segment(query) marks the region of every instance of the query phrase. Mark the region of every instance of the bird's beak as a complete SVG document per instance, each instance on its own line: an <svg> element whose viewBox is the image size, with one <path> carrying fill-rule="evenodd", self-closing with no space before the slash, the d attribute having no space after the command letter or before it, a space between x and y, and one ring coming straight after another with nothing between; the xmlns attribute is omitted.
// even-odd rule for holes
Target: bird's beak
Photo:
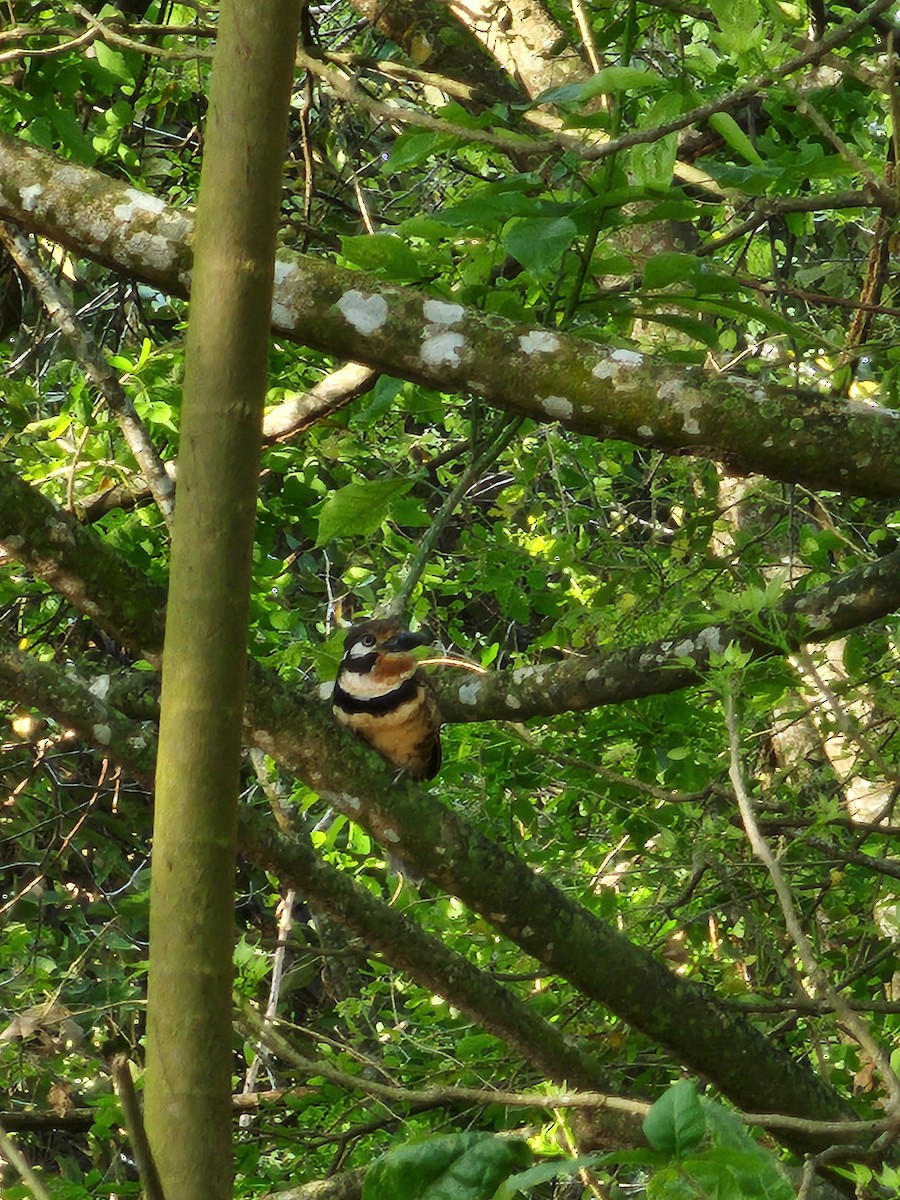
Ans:
<svg viewBox="0 0 900 1200"><path fill-rule="evenodd" d="M382 645L382 650L393 653L405 652L431 643L432 639L431 634L425 631L415 632L407 630L400 630Z"/></svg>

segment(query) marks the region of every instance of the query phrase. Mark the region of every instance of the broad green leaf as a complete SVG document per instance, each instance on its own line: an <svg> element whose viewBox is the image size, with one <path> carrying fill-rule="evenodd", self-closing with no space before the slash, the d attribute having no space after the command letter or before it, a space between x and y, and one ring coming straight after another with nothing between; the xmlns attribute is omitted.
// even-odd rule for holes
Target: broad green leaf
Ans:
<svg viewBox="0 0 900 1200"><path fill-rule="evenodd" d="M692 284L700 266L700 260L693 255L672 251L667 251L652 256L645 266L643 276L643 288L648 289L659 289L668 287L673 284Z"/></svg>
<svg viewBox="0 0 900 1200"><path fill-rule="evenodd" d="M642 1127L647 1138L653 1148L682 1158L698 1146L706 1130L706 1120L703 1109L693 1084L685 1079L671 1086L652 1107L645 1118Z"/></svg>
<svg viewBox="0 0 900 1200"><path fill-rule="evenodd" d="M73 160L83 165L92 166L96 160L96 154L90 141L86 138L80 123L71 111L54 109L50 113L49 120L56 135Z"/></svg>
<svg viewBox="0 0 900 1200"><path fill-rule="evenodd" d="M343 256L352 264L394 280L406 280L419 278L422 272L416 257L405 242L393 234L381 233L374 235L346 236L341 239Z"/></svg>
<svg viewBox="0 0 900 1200"><path fill-rule="evenodd" d="M339 489L323 505L319 518L319 528L316 542L317 548L326 545L336 537L365 535L372 532L379 527L389 512L391 501L408 490L412 484L408 481L392 479L354 482Z"/></svg>
<svg viewBox="0 0 900 1200"><path fill-rule="evenodd" d="M501 1138L485 1133L464 1133L436 1137L406 1143L395 1148L376 1161L366 1175L362 1194L363 1200L491 1200L500 1184L512 1173L519 1171L530 1164L532 1156L527 1144L520 1140Z"/></svg>
<svg viewBox="0 0 900 1200"><path fill-rule="evenodd" d="M404 170L430 160L436 155L456 144L458 139L454 136L433 131L413 129L402 133L393 144L386 161L386 166L393 170Z"/></svg>
<svg viewBox="0 0 900 1200"><path fill-rule="evenodd" d="M661 188L668 187L672 180L677 152L678 133L672 133L649 144L634 146L630 156L631 175L637 185ZM677 92L672 92L661 97L654 103L646 117L641 122L641 128L652 128L665 124L679 115L682 109L682 96Z"/></svg>
<svg viewBox="0 0 900 1200"><path fill-rule="evenodd" d="M757 0L710 0L710 4L721 32L713 35L713 40L726 52L741 54L759 43L763 31L760 20L760 10Z"/></svg>
<svg viewBox="0 0 900 1200"><path fill-rule="evenodd" d="M534 1195L532 1190L539 1185L557 1179L568 1179L583 1168L595 1166L597 1162L596 1156L584 1156L576 1159L556 1160L540 1163L510 1177L499 1186L491 1200L512 1200L518 1194Z"/></svg>
<svg viewBox="0 0 900 1200"><path fill-rule="evenodd" d="M659 75L643 68L627 66L611 66L603 69L584 82L549 89L538 96L533 104L556 103L576 103L603 94L631 91L648 91L662 86L666 81Z"/></svg>
<svg viewBox="0 0 900 1200"><path fill-rule="evenodd" d="M509 254L534 274L540 274L557 265L570 245L576 233L576 226L569 217L548 219L540 218L522 218L511 223L504 232L503 245Z"/></svg>
<svg viewBox="0 0 900 1200"><path fill-rule="evenodd" d="M433 219L441 224L467 228L502 223L516 216L548 216L546 202L525 193L521 187L512 187L505 184L482 188L467 199L454 206L435 213Z"/></svg>
<svg viewBox="0 0 900 1200"><path fill-rule="evenodd" d="M388 410L400 394L405 385L405 381L388 375L381 375L377 380L371 394L370 402L353 418L353 425L363 428L374 422Z"/></svg>
<svg viewBox="0 0 900 1200"><path fill-rule="evenodd" d="M718 348L720 341L719 331L714 325L696 318L680 314L647 312L641 315L643 320L677 330L685 334L694 340L713 349Z"/></svg>
<svg viewBox="0 0 900 1200"><path fill-rule="evenodd" d="M106 71L121 83L134 84L134 73L128 65L125 55L118 51L113 49L99 39L93 43L93 50L97 63Z"/></svg>
<svg viewBox="0 0 900 1200"><path fill-rule="evenodd" d="M725 141L728 145L750 163L755 164L761 164L763 159L746 134L740 127L731 115L725 112L713 113L709 118L710 125Z"/></svg>

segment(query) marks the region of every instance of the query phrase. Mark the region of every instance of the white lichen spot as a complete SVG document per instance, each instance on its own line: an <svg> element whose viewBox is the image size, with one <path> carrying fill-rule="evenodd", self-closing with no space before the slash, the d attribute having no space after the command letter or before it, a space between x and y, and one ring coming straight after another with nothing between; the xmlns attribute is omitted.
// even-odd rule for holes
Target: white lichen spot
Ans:
<svg viewBox="0 0 900 1200"><path fill-rule="evenodd" d="M278 301L273 299L272 306L272 321L275 326L282 329L290 328L293 323L293 319L290 310L283 304Z"/></svg>
<svg viewBox="0 0 900 1200"><path fill-rule="evenodd" d="M547 415L554 419L563 420L572 418L574 410L572 402L567 398L560 396L551 395L546 397L540 401L541 406Z"/></svg>
<svg viewBox="0 0 900 1200"><path fill-rule="evenodd" d="M481 691L481 682L477 680L464 683L459 687L458 696L460 703L468 706L472 706L476 705Z"/></svg>
<svg viewBox="0 0 900 1200"><path fill-rule="evenodd" d="M102 724L98 723L93 726L92 730L95 743L102 745L108 745L111 740L112 734L110 726L106 724Z"/></svg>
<svg viewBox="0 0 900 1200"><path fill-rule="evenodd" d="M590 668L586 673L585 677L586 681L592 681L600 677L601 673L600 669L595 667L596 668Z"/></svg>
<svg viewBox="0 0 900 1200"><path fill-rule="evenodd" d="M147 748L147 739L142 735L137 735L128 739L127 740L127 745L135 751L141 751Z"/></svg>
<svg viewBox="0 0 900 1200"><path fill-rule="evenodd" d="M462 334L453 332L438 332L424 338L421 350L421 358L426 365L434 367L447 364L453 367L459 366L461 361L461 353L466 345L466 339Z"/></svg>
<svg viewBox="0 0 900 1200"><path fill-rule="evenodd" d="M712 653L721 653L726 649L722 639L720 627L714 626L710 626L701 630L696 639L696 641L699 647L704 647Z"/></svg>
<svg viewBox="0 0 900 1200"><path fill-rule="evenodd" d="M643 364L644 359L641 353L625 348L620 348L613 351L610 356L611 361L627 368L632 368L637 367Z"/></svg>
<svg viewBox="0 0 900 1200"><path fill-rule="evenodd" d="M334 685L332 681L325 681L320 683L317 690L319 698L322 700L330 700L332 696Z"/></svg>
<svg viewBox="0 0 900 1200"><path fill-rule="evenodd" d="M127 238L127 250L136 259L161 271L167 271L173 263L175 247L169 239L157 233L152 233L145 230L137 230Z"/></svg>
<svg viewBox="0 0 900 1200"><path fill-rule="evenodd" d="M620 348L611 352L607 358L595 364L592 370L592 374L597 380L615 379L619 386L624 386L631 390L635 388L637 381L629 380L626 384L619 378L623 373L627 374L644 363L644 356L638 352L624 348Z"/></svg>
<svg viewBox="0 0 900 1200"><path fill-rule="evenodd" d="M533 928L527 925L521 929L521 936L525 937L529 937L533 936L534 932Z"/></svg>
<svg viewBox="0 0 900 1200"><path fill-rule="evenodd" d="M342 805L347 808L355 812L361 811L362 805L361 800L354 796L347 794L343 794L341 797Z"/></svg>
<svg viewBox="0 0 900 1200"><path fill-rule="evenodd" d="M861 469L867 468L871 465L872 461L871 455L865 454L858 454L855 459L856 465Z"/></svg>
<svg viewBox="0 0 900 1200"><path fill-rule="evenodd" d="M673 409L682 416L683 423L682 428L685 433L696 436L700 431L699 421L693 414L697 411L702 410L702 395L694 389L674 379L669 379L660 384L657 390L658 398L664 402L668 401Z"/></svg>
<svg viewBox="0 0 900 1200"><path fill-rule="evenodd" d="M125 223L129 222L139 215L148 215L157 216L166 210L166 202L156 196L129 187L124 189L123 196L127 197L127 201L119 203L114 209L114 215L120 222Z"/></svg>
<svg viewBox="0 0 900 1200"><path fill-rule="evenodd" d="M774 439L770 436L763 440L762 444L764 448L771 448L774 444Z"/></svg>
<svg viewBox="0 0 900 1200"><path fill-rule="evenodd" d="M696 649L694 641L690 639L685 639L673 646L673 652L676 657L691 657L694 653Z"/></svg>
<svg viewBox="0 0 900 1200"><path fill-rule="evenodd" d="M521 708L521 700L513 693L509 693L506 698L507 707L517 710Z"/></svg>
<svg viewBox="0 0 900 1200"><path fill-rule="evenodd" d="M351 289L342 295L336 306L350 325L360 334L367 336L375 332L386 322L388 315L388 305L384 297L376 294L368 296L356 289Z"/></svg>
<svg viewBox="0 0 900 1200"><path fill-rule="evenodd" d="M542 330L533 330L528 333L519 337L518 342L522 351L528 355L554 352L560 347L559 339L552 333Z"/></svg>
<svg viewBox="0 0 900 1200"><path fill-rule="evenodd" d="M394 828L384 828L383 833L384 841L394 844L399 843L402 839L399 833Z"/></svg>
<svg viewBox="0 0 900 1200"><path fill-rule="evenodd" d="M94 696L100 700L105 700L110 688L111 678L109 674L101 674L90 684L88 689Z"/></svg>
<svg viewBox="0 0 900 1200"><path fill-rule="evenodd" d="M22 188L20 191L20 201L22 206L25 211L33 211L43 193L43 187L39 184L33 184Z"/></svg>
<svg viewBox="0 0 900 1200"><path fill-rule="evenodd" d="M643 437L651 437L653 434L653 430L651 426L645 425L640 425L637 430L638 434Z"/></svg>
<svg viewBox="0 0 900 1200"><path fill-rule="evenodd" d="M531 678L534 673L534 668L530 667L521 667L513 670L512 675L513 682L517 684Z"/></svg>
<svg viewBox="0 0 900 1200"><path fill-rule="evenodd" d="M465 311L462 305L439 300L429 299L424 302L423 311L425 319L430 323L446 327L454 324L463 319Z"/></svg>
<svg viewBox="0 0 900 1200"><path fill-rule="evenodd" d="M274 266L274 276L273 274L274 285L277 286L295 272L296 266L293 262L282 260L276 260Z"/></svg>

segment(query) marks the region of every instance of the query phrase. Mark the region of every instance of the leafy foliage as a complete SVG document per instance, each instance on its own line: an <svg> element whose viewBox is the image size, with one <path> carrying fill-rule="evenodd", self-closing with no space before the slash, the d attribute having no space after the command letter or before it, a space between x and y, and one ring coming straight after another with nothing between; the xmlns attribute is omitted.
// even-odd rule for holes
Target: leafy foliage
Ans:
<svg viewBox="0 0 900 1200"><path fill-rule="evenodd" d="M282 245L496 315L688 365L740 371L765 386L819 388L830 404L895 404L898 388L897 314L888 277L891 111L877 23L787 77L773 69L807 45L805 9L722 0L702 9L616 3L590 15L597 71L561 52L585 42L566 5L542 13L560 33L557 81L507 77L460 25L391 38L344 2L312 11L286 166ZM788 586L807 591L896 549L900 515L893 504L728 476L712 462L527 421L471 484L441 530L408 605L411 622L431 625L444 648L492 671L578 659L728 621L777 638L774 603ZM440 798L593 912L758 1023L788 1056L812 1057L861 1118L880 1114L883 1080L810 985L788 939L769 882L735 816L725 726L713 677L691 690L532 720L526 728L475 722L447 727ZM0 826L1 1123L38 1110L46 1125L20 1139L63 1197L137 1194L104 1061L117 1049L142 1062L150 820L147 793L120 771L102 738L74 737L64 721L9 692ZM268 1059L273 1091L238 1134L236 1194L251 1197L376 1159L365 1194L481 1196L528 1164L520 1141L492 1136L521 1128L522 1110L506 1104L358 1105L371 1077L427 1086L552 1090L544 1072L298 898L279 1010L312 1054L358 1078L361 1093ZM742 671L742 750L764 832L776 847L819 961L847 1001L874 1008L873 1028L886 1046L898 1037L896 946L897 619L893 614L800 661L781 656ZM333 670L341 648L336 618L371 613L395 595L444 502L498 431L480 399L382 375L369 394L266 449L259 495L251 637L253 657L304 689ZM11 4L0 103L0 130L184 206L196 196L214 15L202 5L103 5L92 23L74 6ZM780 1166L724 1109L698 1096L659 1047L525 955L452 896L397 880L382 847L297 780L283 779L280 805L308 825L321 858L398 908L591 1052L614 1090L656 1101L643 1127L647 1145L591 1159L603 1182L619 1177L649 1196L788 1195ZM104 541L156 583L166 580L168 536L117 425L19 273L3 269L3 460L44 493L95 525ZM185 304L67 251L40 243L165 461L177 454ZM122 710L151 731L155 690L149 670L10 556L0 572L3 645L124 696ZM284 889L279 878L244 864L239 881L238 990L264 1003ZM523 1194L569 1195L558 1153L573 1140L564 1120L526 1108L529 1138L543 1161L520 1176ZM271 352L272 407L310 390L338 366L322 351L275 339ZM455 1191L414 1191L442 1149L448 1165L497 1160ZM771 82L681 131L668 126L763 73ZM842 1169L872 1195L896 1168L850 1161ZM252 1038L235 1038L235 1086L258 1051ZM246 802L264 807L268 796L248 761ZM648 136L609 153L608 139ZM69 1126L54 1106L90 1118ZM121 484L128 502L101 506Z"/></svg>

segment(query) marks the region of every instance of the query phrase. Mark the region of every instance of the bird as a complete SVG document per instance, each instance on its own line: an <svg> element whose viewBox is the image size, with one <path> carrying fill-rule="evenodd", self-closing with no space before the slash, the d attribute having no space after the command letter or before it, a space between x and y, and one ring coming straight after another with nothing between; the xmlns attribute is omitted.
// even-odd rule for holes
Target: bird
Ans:
<svg viewBox="0 0 900 1200"><path fill-rule="evenodd" d="M430 643L429 635L410 631L394 618L371 620L352 626L347 635L332 698L333 712L338 722L352 730L391 764L418 781L435 778L441 766L440 712L428 678L409 651Z"/></svg>

